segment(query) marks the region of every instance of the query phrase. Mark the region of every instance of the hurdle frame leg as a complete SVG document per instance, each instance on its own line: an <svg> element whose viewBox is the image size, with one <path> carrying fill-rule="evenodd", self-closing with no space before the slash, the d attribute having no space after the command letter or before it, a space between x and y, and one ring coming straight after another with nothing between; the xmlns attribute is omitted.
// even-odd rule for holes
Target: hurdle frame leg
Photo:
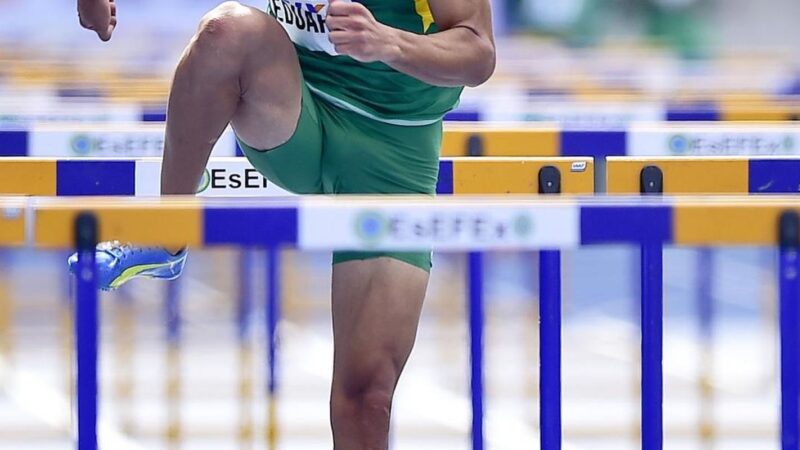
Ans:
<svg viewBox="0 0 800 450"><path fill-rule="evenodd" d="M631 249L630 260L631 264L627 268L630 274L629 295L631 300L628 312L635 336L633 334L630 349L632 371L629 383L633 408L629 434L630 440L635 443L641 440L642 429L641 416L642 412L641 405L642 398L641 385L641 362L642 358L641 339L642 289L641 273L642 269L641 258L641 247L635 247Z"/></svg>
<svg viewBox="0 0 800 450"><path fill-rule="evenodd" d="M798 354L800 347L800 330L797 326L799 316L798 303L800 299L800 215L796 212L787 212L781 215L779 225L779 301L781 410L781 444L783 450L797 450L800 446L800 389L797 384L800 373L800 358Z"/></svg>
<svg viewBox="0 0 800 450"><path fill-rule="evenodd" d="M643 241L640 248L641 316L640 328L641 333L641 441L643 450L660 450L663 446L663 249L663 242ZM644 195L658 196L664 193L664 175L659 167L651 165L641 169L639 192Z"/></svg>
<svg viewBox="0 0 800 450"><path fill-rule="evenodd" d="M713 335L714 322L713 318L714 312L713 289L712 285L714 269L713 249L706 247L698 249L697 260L697 289L698 327L700 342L700 359L699 363L700 373L698 381L698 385L700 396L700 417L699 430L701 441L707 444L712 443L715 437L714 404L714 394L712 382L714 364L713 357L713 350L714 346Z"/></svg>
<svg viewBox="0 0 800 450"><path fill-rule="evenodd" d="M166 340L167 348L165 365L167 370L165 384L167 419L165 434L168 449L179 449L182 435L182 426L180 410L181 394L181 355L182 319L180 299L180 279L168 282L164 287L165 291L164 316L166 331Z"/></svg>
<svg viewBox="0 0 800 450"><path fill-rule="evenodd" d="M539 254L540 263L539 268L540 348L540 440L542 449L557 450L561 448L562 431L561 426L561 252L556 250L541 250Z"/></svg>
<svg viewBox="0 0 800 450"><path fill-rule="evenodd" d="M76 390L77 402L77 430L76 449L81 450L98 450L97 430L98 388L98 339L99 317L97 268L95 261L95 250L98 238L98 226L96 217L92 214L82 213L74 221L75 244L78 255L76 274L75 333L77 376Z"/></svg>
<svg viewBox="0 0 800 450"><path fill-rule="evenodd" d="M11 377L11 373L14 361L13 348L13 317L15 313L14 301L11 294L11 290L9 285L11 278L7 270L0 276L0 362L4 362L5 368L0 367L0 386L4 385ZM8 267L10 259L8 250L2 250L0 253L0 262L4 267Z"/></svg>
<svg viewBox="0 0 800 450"><path fill-rule="evenodd" d="M274 450L278 448L279 434L278 409L278 389L279 385L278 372L278 347L279 343L278 326L281 314L280 301L280 249L274 246L266 249L266 296L265 319L267 346L267 394L266 441L268 450Z"/></svg>
<svg viewBox="0 0 800 450"><path fill-rule="evenodd" d="M134 368L135 354L135 315L134 300L129 291L124 289L119 291L112 313L112 318L114 331L113 346L115 371L114 392L115 401L120 403L118 416L121 429L127 434L135 434L135 417L134 412L135 398L134 394L135 372Z"/></svg>
<svg viewBox="0 0 800 450"><path fill-rule="evenodd" d="M253 396L254 391L253 386L252 367L253 355L252 340L253 282L252 271L254 259L254 248L245 248L238 251L238 285L237 308L236 314L237 318L237 332L239 372L239 425L238 436L240 449L245 450L253 447L254 428L252 408Z"/></svg>
<svg viewBox="0 0 800 450"><path fill-rule="evenodd" d="M483 276L484 254L480 252L469 252L468 257L468 268L467 272L468 294L469 335L470 345L470 378L472 417L471 428L472 450L483 450L485 441L484 434L484 293Z"/></svg>
<svg viewBox="0 0 800 450"><path fill-rule="evenodd" d="M663 355L663 247L661 243L646 243L641 246L641 358L642 363L641 384L642 449L659 450L663 447L663 369L662 365Z"/></svg>
<svg viewBox="0 0 800 450"><path fill-rule="evenodd" d="M67 271L61 279L65 296L59 304L58 318L59 322L59 333L62 340L63 349L63 357L62 361L66 377L64 389L68 397L70 410L69 423L71 428L75 428L76 416L71 412L75 410L77 398L76 391L77 384L76 377L76 346L75 319L76 277ZM63 254L59 254L60 262L66 260L72 253L66 250Z"/></svg>

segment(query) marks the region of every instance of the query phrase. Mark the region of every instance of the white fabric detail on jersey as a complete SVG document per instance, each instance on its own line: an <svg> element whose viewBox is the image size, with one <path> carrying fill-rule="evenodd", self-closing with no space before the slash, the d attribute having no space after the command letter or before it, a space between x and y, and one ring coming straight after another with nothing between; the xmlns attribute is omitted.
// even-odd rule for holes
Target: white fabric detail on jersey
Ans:
<svg viewBox="0 0 800 450"><path fill-rule="evenodd" d="M384 123L400 126L423 126L432 124L437 122L442 119L418 120L390 119L380 117L362 109L343 100L333 96L321 90L306 82L307 87L313 92L323 98L326 102L330 103L336 107L347 110L368 118Z"/></svg>
<svg viewBox="0 0 800 450"><path fill-rule="evenodd" d="M338 54L330 40L329 31L325 22L330 4L330 0L269 0L271 8L276 18L287 33L293 43L313 51L321 51L334 56ZM338 0L342 1L352 1L350 0Z"/></svg>

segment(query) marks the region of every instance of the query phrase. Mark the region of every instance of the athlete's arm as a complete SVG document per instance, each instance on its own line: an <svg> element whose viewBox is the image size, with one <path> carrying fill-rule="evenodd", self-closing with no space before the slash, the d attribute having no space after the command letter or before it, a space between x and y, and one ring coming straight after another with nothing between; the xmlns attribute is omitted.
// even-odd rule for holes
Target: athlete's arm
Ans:
<svg viewBox="0 0 800 450"><path fill-rule="evenodd" d="M359 3L334 0L329 7L327 21L332 42L338 53L348 55L362 62L382 61L395 69L433 85L446 86L478 85L486 81L495 70L495 48L492 30L490 0L428 0L439 31L433 34L421 35L400 30L379 23L365 6Z"/></svg>
<svg viewBox="0 0 800 450"><path fill-rule="evenodd" d="M116 15L116 6L114 0L78 0L77 4L80 24L85 28L96 32L102 41L108 41L111 37L117 22Z"/></svg>

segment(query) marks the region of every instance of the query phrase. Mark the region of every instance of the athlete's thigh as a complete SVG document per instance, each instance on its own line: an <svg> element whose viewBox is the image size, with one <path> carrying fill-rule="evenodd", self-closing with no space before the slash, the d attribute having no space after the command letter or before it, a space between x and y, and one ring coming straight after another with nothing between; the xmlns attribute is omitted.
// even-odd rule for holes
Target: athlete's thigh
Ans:
<svg viewBox="0 0 800 450"><path fill-rule="evenodd" d="M332 117L326 122L323 160L324 170L324 181L326 192L338 194L435 194L439 163L439 152L442 136L442 124L438 123L421 126L399 126L380 122L352 112L321 104L320 113Z"/></svg>
<svg viewBox="0 0 800 450"><path fill-rule="evenodd" d="M322 182L322 150L324 146L323 139L323 122L318 110L317 103L306 86L302 88L302 108L293 134L287 141L277 146L266 150L253 148L240 139L239 143L245 155L253 166L272 182L290 192L301 194L316 194L323 193Z"/></svg>
<svg viewBox="0 0 800 450"><path fill-rule="evenodd" d="M320 104L320 112L330 116L325 128L323 162L323 186L326 193L345 194L418 194L431 195L435 193L439 165L438 158L442 135L441 122L422 126L402 126L387 124L347 111L340 110ZM431 252L384 251L378 252L346 251L334 252L333 259L335 266L345 261L369 259L386 256L402 261L427 271L431 269Z"/></svg>
<svg viewBox="0 0 800 450"><path fill-rule="evenodd" d="M302 94L302 78L297 54L293 44L279 23L271 16L255 8L239 5L237 9L239 14L245 15L248 22L247 34L239 39L244 39L247 50L241 66L240 83L241 98L231 123L239 139L252 147L260 150L271 149L287 141L293 134L300 115Z"/></svg>
<svg viewBox="0 0 800 450"><path fill-rule="evenodd" d="M332 308L335 351L333 383L334 388L349 392L360 392L363 388L376 387L392 389L413 347L428 280L428 272L395 259L382 257L373 259L343 262L334 266ZM385 386L368 386L377 381L388 384Z"/></svg>

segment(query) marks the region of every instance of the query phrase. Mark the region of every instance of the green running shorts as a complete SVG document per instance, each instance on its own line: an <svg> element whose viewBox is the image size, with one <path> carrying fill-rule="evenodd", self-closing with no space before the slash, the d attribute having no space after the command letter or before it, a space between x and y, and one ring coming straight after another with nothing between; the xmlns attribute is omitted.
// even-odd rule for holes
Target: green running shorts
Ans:
<svg viewBox="0 0 800 450"><path fill-rule="evenodd" d="M333 105L313 94L303 82L301 113L294 134L286 143L267 151L254 149L239 141L240 146L252 165L269 180L287 191L300 194L434 194L438 175L439 153L442 137L442 121L428 125L416 126L403 126L384 123ZM334 252L333 263L382 257L394 258L429 271L431 267L431 252Z"/></svg>

